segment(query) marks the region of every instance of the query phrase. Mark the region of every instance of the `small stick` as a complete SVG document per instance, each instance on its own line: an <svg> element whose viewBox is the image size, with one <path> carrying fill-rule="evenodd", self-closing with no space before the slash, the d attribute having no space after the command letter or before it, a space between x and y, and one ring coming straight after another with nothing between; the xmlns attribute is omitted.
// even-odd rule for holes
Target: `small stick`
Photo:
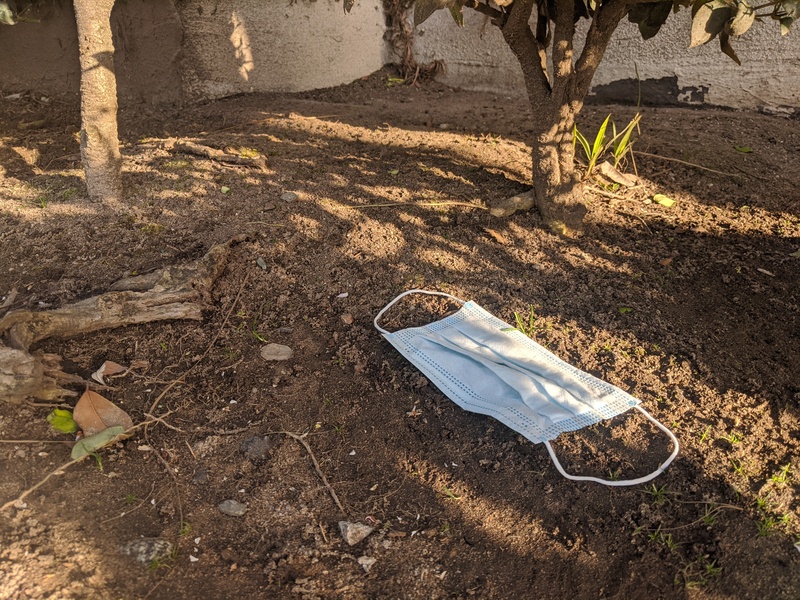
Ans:
<svg viewBox="0 0 800 600"><path fill-rule="evenodd" d="M24 491L24 492L14 499L7 502L0 507L0 513L1 513L12 506L21 501L33 492L42 486L54 475L61 474L63 470L77 463L85 457L81 457L80 459L74 459L58 467L46 475L43 479L33 486Z"/></svg>
<svg viewBox="0 0 800 600"><path fill-rule="evenodd" d="M383 207L389 207L404 206L408 207L431 206L442 206L449 205L462 206L484 210L490 210L486 207L473 203L454 201L445 201L441 202L406 203L405 202L372 204L359 206L353 205L345 206L341 208L357 209Z"/></svg>
<svg viewBox="0 0 800 600"><path fill-rule="evenodd" d="M741 175L720 171L682 160L649 153L637 150L633 152L645 156L678 163L714 173L720 175L736 177L742 177Z"/></svg>
<svg viewBox="0 0 800 600"><path fill-rule="evenodd" d="M302 435L295 434L287 431L274 432L276 433L280 433L292 438L302 444L309 456L318 475L329 492L335 503L343 514L345 511L335 491L334 491L320 467L311 448L304 438L306 434Z"/></svg>
<svg viewBox="0 0 800 600"><path fill-rule="evenodd" d="M144 413L144 416L147 417L153 421L165 426L167 428L180 433L184 433L184 431L180 429L165 422L162 417L157 417L149 413Z"/></svg>
<svg viewBox="0 0 800 600"><path fill-rule="evenodd" d="M193 370L208 355L221 334L238 302L249 279L249 273L247 273L232 304L215 336L205 351L197 361L191 366L179 377L171 382L159 395L153 402L147 412L152 414L155 410L158 404L171 389L183 381L187 374Z"/></svg>

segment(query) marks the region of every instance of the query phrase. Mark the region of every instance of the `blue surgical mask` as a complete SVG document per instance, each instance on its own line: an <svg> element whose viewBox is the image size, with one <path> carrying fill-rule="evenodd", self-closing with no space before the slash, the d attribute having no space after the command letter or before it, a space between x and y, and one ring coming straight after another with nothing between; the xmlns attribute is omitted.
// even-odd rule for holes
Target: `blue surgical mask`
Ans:
<svg viewBox="0 0 800 600"><path fill-rule="evenodd" d="M641 407L639 401L620 389L566 363L510 325L500 320L473 302L465 302L447 294L420 290L411 290L400 294L375 316L375 326L392 345L453 401L465 410L491 416L535 443L544 443L559 473L571 480L596 482L611 486L635 485L649 481L662 473L678 454L679 444L676 436ZM646 476L630 480L606 480L594 477L569 475L561 466L549 442L561 433L574 431L620 414L631 408L637 409L670 437L674 446L672 454L656 471ZM388 309L404 297L415 293L445 296L462 306L456 313L427 325L388 332L377 323Z"/></svg>

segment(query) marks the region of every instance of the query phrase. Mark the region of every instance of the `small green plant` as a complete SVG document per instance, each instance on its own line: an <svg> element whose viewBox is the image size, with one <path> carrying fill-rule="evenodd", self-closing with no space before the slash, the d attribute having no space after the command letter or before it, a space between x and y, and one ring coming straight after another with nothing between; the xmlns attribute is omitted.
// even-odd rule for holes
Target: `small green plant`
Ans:
<svg viewBox="0 0 800 600"><path fill-rule="evenodd" d="M192 532L192 528L191 524L185 521L183 521L180 528L179 533L180 537L184 537L188 535Z"/></svg>
<svg viewBox="0 0 800 600"><path fill-rule="evenodd" d="M666 489L666 485L659 487L657 487L654 483L649 486L645 486L644 493L652 497L654 501L658 504L662 504L668 500L668 493Z"/></svg>
<svg viewBox="0 0 800 600"><path fill-rule="evenodd" d="M727 436L719 438L720 439L727 441L732 445L735 445L743 442L743 437L739 434L735 432L732 432Z"/></svg>
<svg viewBox="0 0 800 600"><path fill-rule="evenodd" d="M533 305L529 305L528 314L526 315L516 312L514 312L516 327L506 328L502 331L518 331L530 338L535 336L537 331L551 329L552 325L548 323L542 326L536 326L536 319L535 310Z"/></svg>
<svg viewBox="0 0 800 600"><path fill-rule="evenodd" d="M757 524L758 534L761 537L766 537L770 535L778 522L772 517L765 514Z"/></svg>
<svg viewBox="0 0 800 600"><path fill-rule="evenodd" d="M40 208L45 209L47 208L48 202L47 198L45 195L41 195L36 198L36 202L39 206Z"/></svg>
<svg viewBox="0 0 800 600"><path fill-rule="evenodd" d="M614 481L618 480L619 476L619 470L614 470L608 469L608 474L609 480Z"/></svg>
<svg viewBox="0 0 800 600"><path fill-rule="evenodd" d="M633 158L631 137L633 132L638 126L642 116L638 112L634 117L622 130L618 132L616 126L611 120L610 113L600 126L592 144L588 140L578 129L576 124L573 128L573 152L579 143L586 156L588 163L584 178L588 180L601 157L610 151L614 169L618 168L627 153ZM607 131L611 124L611 139L607 140Z"/></svg>
<svg viewBox="0 0 800 600"><path fill-rule="evenodd" d="M459 496L455 495L455 494L449 487L445 486L444 488L444 492L443 493L446 498L453 500L459 500L462 498Z"/></svg>
<svg viewBox="0 0 800 600"><path fill-rule="evenodd" d="M735 473L743 477L747 478L748 476L745 470L744 463L740 461L734 460L736 459L731 459L731 464Z"/></svg>
<svg viewBox="0 0 800 600"><path fill-rule="evenodd" d="M711 527L716 523L717 517L719 512L718 508L711 505L707 505L704 514L701 518L702 521L706 526Z"/></svg>
<svg viewBox="0 0 800 600"><path fill-rule="evenodd" d="M700 557L684 566L675 578L676 585L682 584L688 590L695 589L706 586L710 580L719 576L722 570L714 561L709 560L707 555Z"/></svg>
<svg viewBox="0 0 800 600"><path fill-rule="evenodd" d="M700 437L700 443L704 443L709 437L709 435L711 431L711 425L708 425L703 432Z"/></svg>
<svg viewBox="0 0 800 600"><path fill-rule="evenodd" d="M783 485L787 483L790 477L791 468L791 464L787 464L780 468L779 472L771 476L771 481L776 484Z"/></svg>
<svg viewBox="0 0 800 600"><path fill-rule="evenodd" d="M126 494L123 500L127 505L131 505L135 504L138 500L137 496L133 495L135 494Z"/></svg>

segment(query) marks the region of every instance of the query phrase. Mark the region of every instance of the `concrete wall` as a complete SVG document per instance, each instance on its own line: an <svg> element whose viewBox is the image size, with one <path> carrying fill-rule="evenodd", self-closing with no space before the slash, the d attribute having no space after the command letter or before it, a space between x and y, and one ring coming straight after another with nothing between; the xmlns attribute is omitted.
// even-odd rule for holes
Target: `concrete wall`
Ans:
<svg viewBox="0 0 800 600"><path fill-rule="evenodd" d="M359 0L348 15L344 13L341 0L125 0L116 3L112 19L115 42L115 65L121 104L191 101L253 91L302 91L347 83L378 70L390 60L384 36L385 22L380 0ZM42 22L0 27L0 90L4 93L33 90L47 94L78 93L80 73L77 46L77 33L71 2L53 2L36 15Z"/></svg>
<svg viewBox="0 0 800 600"><path fill-rule="evenodd" d="M384 40L385 22L380 0L359 0L348 15L344 13L341 1L324 0L240 0L187 0L178 4L185 31L184 89L191 98L223 96L241 92L264 91L300 91L348 83L381 68L388 57Z"/></svg>
<svg viewBox="0 0 800 600"><path fill-rule="evenodd" d="M636 26L626 22L621 24L595 77L593 91L602 101L636 102L638 90L635 64L642 82L642 95L645 102L659 104L684 103L705 104L793 113L800 108L800 30L781 38L776 22L757 24L745 35L732 41L742 63L741 67L721 54L716 40L700 48L689 49L690 12L682 11L671 18L655 38L643 42ZM449 69L441 81L462 88L505 93L511 95L524 93L519 65L506 46L498 30L480 14L465 9L465 29L458 28L446 11L439 11L417 28L416 55L420 63L442 58Z"/></svg>

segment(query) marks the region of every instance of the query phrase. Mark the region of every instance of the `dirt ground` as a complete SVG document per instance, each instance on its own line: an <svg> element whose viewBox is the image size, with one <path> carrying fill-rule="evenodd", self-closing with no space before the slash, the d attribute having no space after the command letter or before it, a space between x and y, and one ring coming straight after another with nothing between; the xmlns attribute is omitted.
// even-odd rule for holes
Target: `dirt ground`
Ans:
<svg viewBox="0 0 800 600"><path fill-rule="evenodd" d="M120 114L127 201L118 207L88 202L77 155L78 107L72 99L0 99L0 305L14 287L20 292L9 309L57 307L102 292L120 277L197 259L212 245L246 233L234 248L202 321L148 324L44 342L36 349L61 355L67 370L86 378L106 360L148 363L102 393L141 423L152 402L175 380L155 411L166 418L102 454L102 469L91 459L73 466L0 516L0 598L576 598L797 599L800 595L800 290L800 129L796 120L741 111L644 108L636 164L642 183L631 190L589 191L586 235L574 241L549 234L534 211L499 220L476 206L523 191L530 183L525 137L528 109L518 100L442 88L396 86L385 71L349 86L307 94L242 96L177 110L131 109ZM681 453L670 468L649 485L620 488L568 481L558 474L545 451L491 418L465 412L435 389L376 332L371 319L394 295L411 288L439 289L478 303L508 323L534 315L532 337L568 362L630 392L681 440ZM628 478L651 471L671 452L665 436L633 412L557 439L553 446L572 473ZM46 422L49 406L0 404L0 502L10 501L69 458L69 448ZM218 148L255 149L267 156L267 172L168 151L160 142L174 135ZM387 321L392 329L441 316L453 306L426 299L404 303ZM165 556L140 562L119 550L142 538L160 538L175 545ZM587 135L610 113L619 125L633 118L631 106L589 106L579 124ZM339 521L370 525L375 530L352 547L342 538ZM290 346L292 359L269 363L260 352L268 342ZM244 516L224 516L217 506L234 499L248 508ZM657 192L676 200L671 207L650 201Z"/></svg>

